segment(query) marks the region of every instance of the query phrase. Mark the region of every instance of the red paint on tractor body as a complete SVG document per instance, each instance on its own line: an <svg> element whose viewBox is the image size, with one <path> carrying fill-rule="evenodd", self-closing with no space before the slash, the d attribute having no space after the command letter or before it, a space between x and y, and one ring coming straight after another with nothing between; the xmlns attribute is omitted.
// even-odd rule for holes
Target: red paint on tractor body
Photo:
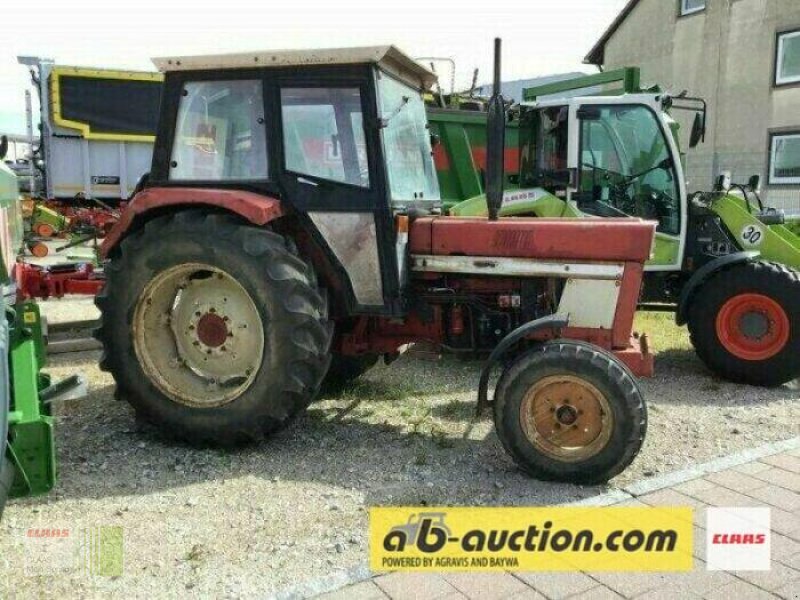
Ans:
<svg viewBox="0 0 800 600"><path fill-rule="evenodd" d="M445 255L510 257L549 260L567 260L643 262L649 259L656 224L644 220L603 218L569 219L512 218L489 221L485 218L426 217L417 219L410 226L409 243L411 253L419 255Z"/></svg>
<svg viewBox="0 0 800 600"><path fill-rule="evenodd" d="M181 187L154 187L146 189L135 196L104 240L100 248L101 257L105 258L112 248L116 246L131 226L136 217L152 210L172 206L205 206L222 208L234 212L255 225L264 225L284 215L280 200L271 197L246 191Z"/></svg>

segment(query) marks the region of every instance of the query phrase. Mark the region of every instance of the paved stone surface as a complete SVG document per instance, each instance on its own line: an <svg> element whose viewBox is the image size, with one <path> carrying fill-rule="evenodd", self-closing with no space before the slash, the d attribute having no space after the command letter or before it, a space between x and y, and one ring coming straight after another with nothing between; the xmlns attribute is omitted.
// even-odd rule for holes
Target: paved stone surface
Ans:
<svg viewBox="0 0 800 600"><path fill-rule="evenodd" d="M530 587L509 573L447 573L442 576L460 592L468 597L483 600L502 600L526 591Z"/></svg>
<svg viewBox="0 0 800 600"><path fill-rule="evenodd" d="M721 600L800 599L800 450L793 449L710 473L634 497L620 496L602 504L618 506L689 506L694 509L695 569L685 573L616 573L612 572L536 573L455 573L435 574L395 573L377 576L372 579L324 596L328 600L348 599L437 600L448 599L531 600L634 599L638 600L687 599ZM734 572L708 571L705 562L705 511L708 506L767 506L771 508L772 536L772 569L768 571Z"/></svg>

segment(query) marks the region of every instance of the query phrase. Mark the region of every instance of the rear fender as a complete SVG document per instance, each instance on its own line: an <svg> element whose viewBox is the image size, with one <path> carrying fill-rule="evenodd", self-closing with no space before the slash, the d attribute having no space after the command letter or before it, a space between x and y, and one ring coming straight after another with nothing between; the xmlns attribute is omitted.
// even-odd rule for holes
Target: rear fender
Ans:
<svg viewBox="0 0 800 600"><path fill-rule="evenodd" d="M134 196L119 220L105 238L100 248L101 257L106 258L110 253L130 231L138 229L141 224L154 214L160 214L164 209L193 208L201 207L220 208L236 214L254 225L262 226L284 215L281 202L277 199L269 196L238 190L233 190L175 187L154 187L148 188Z"/></svg>

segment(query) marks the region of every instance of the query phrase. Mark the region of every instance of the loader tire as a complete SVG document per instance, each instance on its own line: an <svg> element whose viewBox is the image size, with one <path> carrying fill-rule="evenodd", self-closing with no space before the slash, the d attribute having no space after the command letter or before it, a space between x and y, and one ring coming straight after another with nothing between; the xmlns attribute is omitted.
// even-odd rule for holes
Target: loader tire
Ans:
<svg viewBox="0 0 800 600"><path fill-rule="evenodd" d="M718 272L696 291L689 309L688 324L691 340L697 354L710 370L722 378L733 382L768 387L779 386L800 376L800 273L783 265L764 261L757 261L736 265Z"/></svg>
<svg viewBox="0 0 800 600"><path fill-rule="evenodd" d="M332 393L340 391L349 385L376 365L380 357L378 354L368 354L357 356L348 356L337 354L333 354L328 372L325 377L322 384L322 391L325 393Z"/></svg>
<svg viewBox="0 0 800 600"><path fill-rule="evenodd" d="M647 413L642 394L633 375L628 368L613 355L598 347L587 343L568 340L557 340L545 343L521 355L506 368L497 384L494 402L494 421L499 440L521 470L538 479L581 484L601 484L619 474L630 465L641 449L647 429Z"/></svg>
<svg viewBox="0 0 800 600"><path fill-rule="evenodd" d="M294 244L268 229L250 226L233 216L193 209L154 219L124 239L105 268L107 283L95 302L102 312L96 335L104 349L100 367L113 375L120 397L130 402L139 417L159 428L165 435L195 444L226 446L257 441L285 426L315 398L330 361L329 349L332 331L323 294L317 288L313 269L297 255Z"/></svg>

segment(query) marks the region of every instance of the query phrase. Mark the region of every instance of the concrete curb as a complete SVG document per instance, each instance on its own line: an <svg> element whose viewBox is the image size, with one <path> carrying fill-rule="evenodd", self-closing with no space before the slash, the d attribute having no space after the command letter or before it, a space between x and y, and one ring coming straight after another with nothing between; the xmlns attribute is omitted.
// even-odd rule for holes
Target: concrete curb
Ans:
<svg viewBox="0 0 800 600"><path fill-rule="evenodd" d="M617 490L575 502L567 503L566 506L610 506L639 496L666 488L753 461L776 454L800 448L800 436L787 440L771 443L726 456L679 471L636 482ZM372 574L366 562L352 568L313 580L308 581L270 596L270 600L300 600L335 591L347 586L371 579Z"/></svg>
<svg viewBox="0 0 800 600"><path fill-rule="evenodd" d="M684 470L666 474L662 476L639 481L623 488L625 492L635 497L676 485L712 473L718 472L768 456L800 448L800 436L786 440L767 444L713 460Z"/></svg>
<svg viewBox="0 0 800 600"><path fill-rule="evenodd" d="M372 575L367 564L363 563L347 570L337 572L331 575L304 582L268 597L271 600L300 600L331 592L356 583L370 579Z"/></svg>

